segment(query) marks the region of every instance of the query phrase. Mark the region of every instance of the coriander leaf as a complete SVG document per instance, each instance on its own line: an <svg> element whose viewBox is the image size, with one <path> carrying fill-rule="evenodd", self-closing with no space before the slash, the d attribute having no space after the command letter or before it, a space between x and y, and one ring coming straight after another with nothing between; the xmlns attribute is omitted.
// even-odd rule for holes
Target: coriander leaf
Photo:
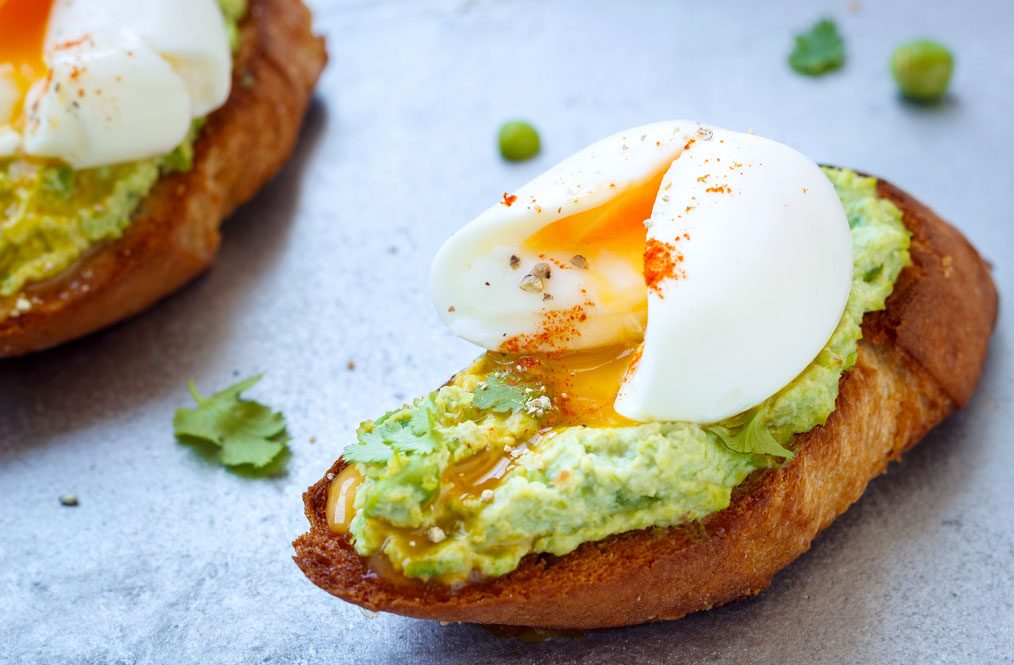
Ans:
<svg viewBox="0 0 1014 665"><path fill-rule="evenodd" d="M392 431L385 436L385 440L396 450L403 453L429 453L433 448L433 441L429 437L416 435L412 432L410 426Z"/></svg>
<svg viewBox="0 0 1014 665"><path fill-rule="evenodd" d="M473 404L480 409L490 410L497 413L504 413L521 409L526 401L522 388L506 383L502 374L495 373L488 376L473 393Z"/></svg>
<svg viewBox="0 0 1014 665"><path fill-rule="evenodd" d="M841 67L845 59L844 41L838 31L836 24L831 19L823 19L814 25L809 32L798 34L795 38L795 46L788 59L790 66L798 73L812 76L816 76Z"/></svg>
<svg viewBox="0 0 1014 665"><path fill-rule="evenodd" d="M359 443L348 445L342 452L342 458L348 463L385 463L390 460L393 453L392 449L384 444L382 441L371 441L367 442Z"/></svg>
<svg viewBox="0 0 1014 665"><path fill-rule="evenodd" d="M377 463L386 463L395 452L403 454L422 454L432 452L434 445L431 411L433 407L432 397L418 400L415 405L390 412L370 423L364 423L357 433L358 442L346 447L342 455L347 462Z"/></svg>
<svg viewBox="0 0 1014 665"><path fill-rule="evenodd" d="M771 433L766 426L763 409L744 419L740 418L733 419L728 425L706 427L707 431L718 436L727 447L733 451L748 454L760 454L786 458L790 459L794 457L793 453L782 446Z"/></svg>
<svg viewBox="0 0 1014 665"><path fill-rule="evenodd" d="M413 413L409 423L409 427L413 433L420 436L429 435L432 431L432 410L434 406L431 395L421 402L416 408Z"/></svg>
<svg viewBox="0 0 1014 665"><path fill-rule="evenodd" d="M257 468L265 467L284 450L289 439L284 415L259 402L241 399L240 395L259 381L262 377L258 375L244 380L208 397L201 395L192 379L188 385L191 394L197 404L196 408L181 408L176 411L173 422L175 436L180 440L196 439L220 448L220 461L227 466L250 465Z"/></svg>

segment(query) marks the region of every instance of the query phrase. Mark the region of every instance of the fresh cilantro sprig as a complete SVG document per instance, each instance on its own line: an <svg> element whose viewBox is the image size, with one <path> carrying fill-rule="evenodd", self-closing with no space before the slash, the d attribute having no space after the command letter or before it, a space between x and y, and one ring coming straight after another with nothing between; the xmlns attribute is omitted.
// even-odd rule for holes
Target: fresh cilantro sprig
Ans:
<svg viewBox="0 0 1014 665"><path fill-rule="evenodd" d="M418 401L411 407L390 412L372 423L364 423L357 433L358 442L345 447L341 455L347 463L385 463L390 460L394 453L405 454L426 454L433 451L435 443L433 428L433 412L435 407L431 396Z"/></svg>
<svg viewBox="0 0 1014 665"><path fill-rule="evenodd" d="M175 436L182 443L197 441L219 448L220 463L231 467L249 465L260 470L273 462L286 448L289 440L284 415L259 402L241 399L241 394L249 389L261 379L262 374L245 379L209 397L201 395L192 379L188 384L190 393L197 404L195 408L180 407L175 413L173 424Z"/></svg>
<svg viewBox="0 0 1014 665"><path fill-rule="evenodd" d="M481 409L488 410L498 413L505 413L520 410L525 404L527 400L522 387L507 383L504 376L499 373L494 373L487 376L474 392L473 405Z"/></svg>
<svg viewBox="0 0 1014 665"><path fill-rule="evenodd" d="M710 432L718 436L727 447L736 452L751 454L767 455L791 459L795 455L779 443L772 434L766 425L763 409L744 415L725 424L712 426L705 428Z"/></svg>
<svg viewBox="0 0 1014 665"><path fill-rule="evenodd" d="M808 32L798 34L795 38L795 46L788 59L790 66L798 73L811 76L817 76L841 67L845 59L845 53L844 42L834 22L829 19L823 19L815 24Z"/></svg>

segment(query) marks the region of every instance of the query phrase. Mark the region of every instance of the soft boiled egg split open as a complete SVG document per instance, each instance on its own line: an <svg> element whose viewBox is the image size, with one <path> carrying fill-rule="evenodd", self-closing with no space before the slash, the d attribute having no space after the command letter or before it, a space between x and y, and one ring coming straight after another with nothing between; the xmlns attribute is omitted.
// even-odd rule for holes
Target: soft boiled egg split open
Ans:
<svg viewBox="0 0 1014 665"><path fill-rule="evenodd" d="M117 0L0 0L0 158L18 155L60 160L77 169L105 165L167 154L183 141L193 121L224 103L230 91L231 57L224 18L215 0L146 0L134 3Z"/></svg>
<svg viewBox="0 0 1014 665"><path fill-rule="evenodd" d="M579 152L503 199L457 232L439 249L430 281L436 307L453 333L493 351L560 357L625 345L638 348L625 356L625 373L614 389L616 412L635 421L715 422L752 408L784 387L812 361L827 342L843 314L852 278L851 236L843 207L828 179L814 162L787 146L759 136L703 126L691 121L668 121L631 129L607 138Z"/></svg>

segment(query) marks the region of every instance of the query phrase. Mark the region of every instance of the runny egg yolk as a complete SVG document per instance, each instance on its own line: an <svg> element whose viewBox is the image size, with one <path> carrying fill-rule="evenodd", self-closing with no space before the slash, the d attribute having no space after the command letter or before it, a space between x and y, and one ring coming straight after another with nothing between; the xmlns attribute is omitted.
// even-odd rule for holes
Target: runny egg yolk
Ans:
<svg viewBox="0 0 1014 665"><path fill-rule="evenodd" d="M548 428L583 425L590 427L612 427L635 424L617 413L613 407L622 379L635 356L638 343L631 342L598 349L562 353L519 355L488 352L478 370L482 372L500 372L517 377L521 381L546 385L555 407L542 423Z"/></svg>
<svg viewBox="0 0 1014 665"><path fill-rule="evenodd" d="M10 121L13 125L20 115L21 102L32 84L46 75L46 68L44 57L44 44L48 21L54 0L0 0L0 77L7 79L17 87L19 97L16 104L13 118L0 118L0 123Z"/></svg>
<svg viewBox="0 0 1014 665"><path fill-rule="evenodd" d="M616 413L613 407L622 380L636 352L640 340L624 340L614 346L584 351L523 355L489 353L487 358L502 371L517 372L519 368L551 387L555 408L551 426L581 425L599 427L630 425L631 421ZM643 274L646 243L645 220L649 219L667 169L668 165L644 181L620 192L603 205L563 218L544 227L527 239L527 246L537 252L558 255L577 254L593 262L595 256L607 252L619 257L639 274ZM608 282L598 287L599 299L607 299L611 296ZM552 335L552 327L547 325L542 333Z"/></svg>
<svg viewBox="0 0 1014 665"><path fill-rule="evenodd" d="M563 218L544 227L527 239L526 243L531 249L541 252L573 252L587 257L605 251L621 256L631 264L642 268L646 239L644 223L650 216L663 178L667 169L663 169L645 181L619 193L607 202L597 207Z"/></svg>

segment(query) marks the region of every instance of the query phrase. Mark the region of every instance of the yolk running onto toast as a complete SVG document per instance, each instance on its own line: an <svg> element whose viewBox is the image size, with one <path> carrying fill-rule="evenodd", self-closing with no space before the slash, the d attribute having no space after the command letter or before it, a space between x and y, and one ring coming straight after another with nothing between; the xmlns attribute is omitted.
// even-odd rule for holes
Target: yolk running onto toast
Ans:
<svg viewBox="0 0 1014 665"><path fill-rule="evenodd" d="M338 474L330 485L326 507L326 513L330 530L337 533L344 533L348 531L350 522L354 516L353 502L355 498L356 490L364 479L354 465L348 465Z"/></svg>

